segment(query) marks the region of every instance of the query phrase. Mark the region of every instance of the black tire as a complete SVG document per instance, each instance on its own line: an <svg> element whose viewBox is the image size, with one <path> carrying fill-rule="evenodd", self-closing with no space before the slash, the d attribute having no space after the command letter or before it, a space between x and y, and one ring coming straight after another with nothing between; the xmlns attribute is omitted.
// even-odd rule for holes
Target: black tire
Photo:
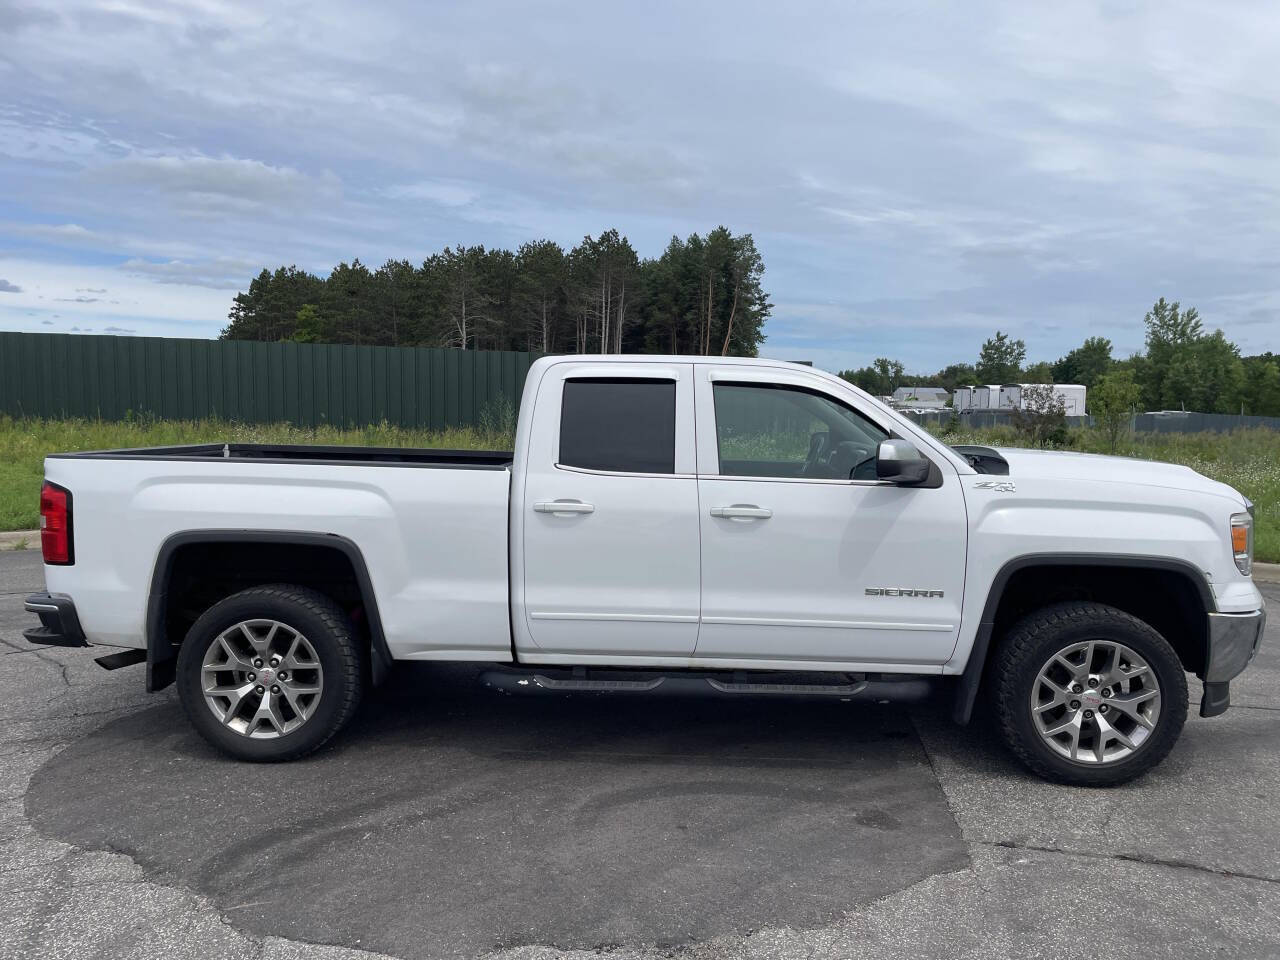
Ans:
<svg viewBox="0 0 1280 960"><path fill-rule="evenodd" d="M1013 754L1034 773L1055 782L1083 786L1111 786L1131 781L1161 762L1173 747L1185 723L1188 701L1186 675L1178 656L1166 640L1148 624L1116 608L1094 602L1070 602L1051 605L1028 616L1014 626L998 648L992 671L1000 733ZM1160 687L1160 711L1149 734L1128 756L1100 763L1074 760L1055 751L1035 727L1031 702L1039 674L1054 654L1089 639L1123 644L1147 662Z"/></svg>
<svg viewBox="0 0 1280 960"><path fill-rule="evenodd" d="M338 733L356 711L364 686L364 651L346 615L332 599L316 591L287 583L248 588L213 605L192 625L179 651L176 677L179 696L191 724L210 744L237 759L258 762L272 762L296 759L316 750ZM203 693L201 674L205 655L223 632L241 622L258 619L279 621L304 634L313 649L323 672L323 686L312 711L298 728L270 739L255 739L226 727L213 712Z"/></svg>

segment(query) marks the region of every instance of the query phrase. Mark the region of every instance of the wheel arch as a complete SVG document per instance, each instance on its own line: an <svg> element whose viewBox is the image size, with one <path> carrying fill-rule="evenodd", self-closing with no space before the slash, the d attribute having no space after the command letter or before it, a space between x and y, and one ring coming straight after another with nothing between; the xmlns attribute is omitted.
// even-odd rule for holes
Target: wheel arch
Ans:
<svg viewBox="0 0 1280 960"><path fill-rule="evenodd" d="M1179 558L1079 553L1041 553L1020 556L1005 563L992 579L968 661L957 686L953 717L957 723L968 724L988 665L993 641L1016 617L1060 599L1080 598L1080 592L1139 617L1166 636L1189 671L1201 673L1208 653L1207 613L1217 610L1214 595L1205 574L1193 564ZM1173 587L1174 603L1161 615L1149 599L1128 600L1124 595L1125 588L1144 583ZM1061 578L1050 591L1042 591L1046 580L1056 576ZM1200 615L1192 622L1179 619L1192 612ZM1039 586L1040 592L1019 593Z"/></svg>
<svg viewBox="0 0 1280 960"><path fill-rule="evenodd" d="M286 550L290 547L305 551L324 551L341 557L349 567L352 584L358 598L369 645L371 678L375 685L383 682L393 662L386 640L371 579L361 550L352 540L337 534L317 532L258 530L192 530L173 534L164 541L158 551L152 574L146 613L146 688L150 693L160 690L174 683L177 650L182 638L171 636L172 591L174 573L186 551L201 548L271 547ZM266 582L281 579L277 576L264 576L253 582ZM304 577L296 582L307 585Z"/></svg>

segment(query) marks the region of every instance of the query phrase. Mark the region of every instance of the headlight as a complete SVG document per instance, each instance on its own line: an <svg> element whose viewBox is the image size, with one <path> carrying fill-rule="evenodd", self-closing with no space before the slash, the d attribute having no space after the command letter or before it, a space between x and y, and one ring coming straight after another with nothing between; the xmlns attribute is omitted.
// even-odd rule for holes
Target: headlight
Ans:
<svg viewBox="0 0 1280 960"><path fill-rule="evenodd" d="M1253 518L1250 513L1238 513L1231 516L1230 529L1232 550L1236 566L1243 575L1247 576L1251 575L1253 547Z"/></svg>

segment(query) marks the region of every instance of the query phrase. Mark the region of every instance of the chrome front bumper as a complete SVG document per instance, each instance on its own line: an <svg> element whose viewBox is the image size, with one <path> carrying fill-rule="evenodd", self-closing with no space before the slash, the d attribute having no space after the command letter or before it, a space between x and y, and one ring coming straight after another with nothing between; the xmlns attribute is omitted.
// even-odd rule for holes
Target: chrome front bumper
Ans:
<svg viewBox="0 0 1280 960"><path fill-rule="evenodd" d="M1256 654L1265 628L1266 616L1265 609L1247 613L1208 613L1208 647L1203 678L1203 692L1199 716L1210 717L1224 713L1230 705L1230 682L1246 668Z"/></svg>

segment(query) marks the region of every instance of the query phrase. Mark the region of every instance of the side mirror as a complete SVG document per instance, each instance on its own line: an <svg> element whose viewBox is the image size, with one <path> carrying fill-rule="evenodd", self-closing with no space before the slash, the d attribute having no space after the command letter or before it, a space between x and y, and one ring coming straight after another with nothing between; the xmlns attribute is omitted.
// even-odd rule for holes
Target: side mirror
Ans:
<svg viewBox="0 0 1280 960"><path fill-rule="evenodd" d="M876 473L878 479L902 485L916 484L925 481L929 475L930 463L909 441L901 439L889 439L881 442L878 447L876 461Z"/></svg>

